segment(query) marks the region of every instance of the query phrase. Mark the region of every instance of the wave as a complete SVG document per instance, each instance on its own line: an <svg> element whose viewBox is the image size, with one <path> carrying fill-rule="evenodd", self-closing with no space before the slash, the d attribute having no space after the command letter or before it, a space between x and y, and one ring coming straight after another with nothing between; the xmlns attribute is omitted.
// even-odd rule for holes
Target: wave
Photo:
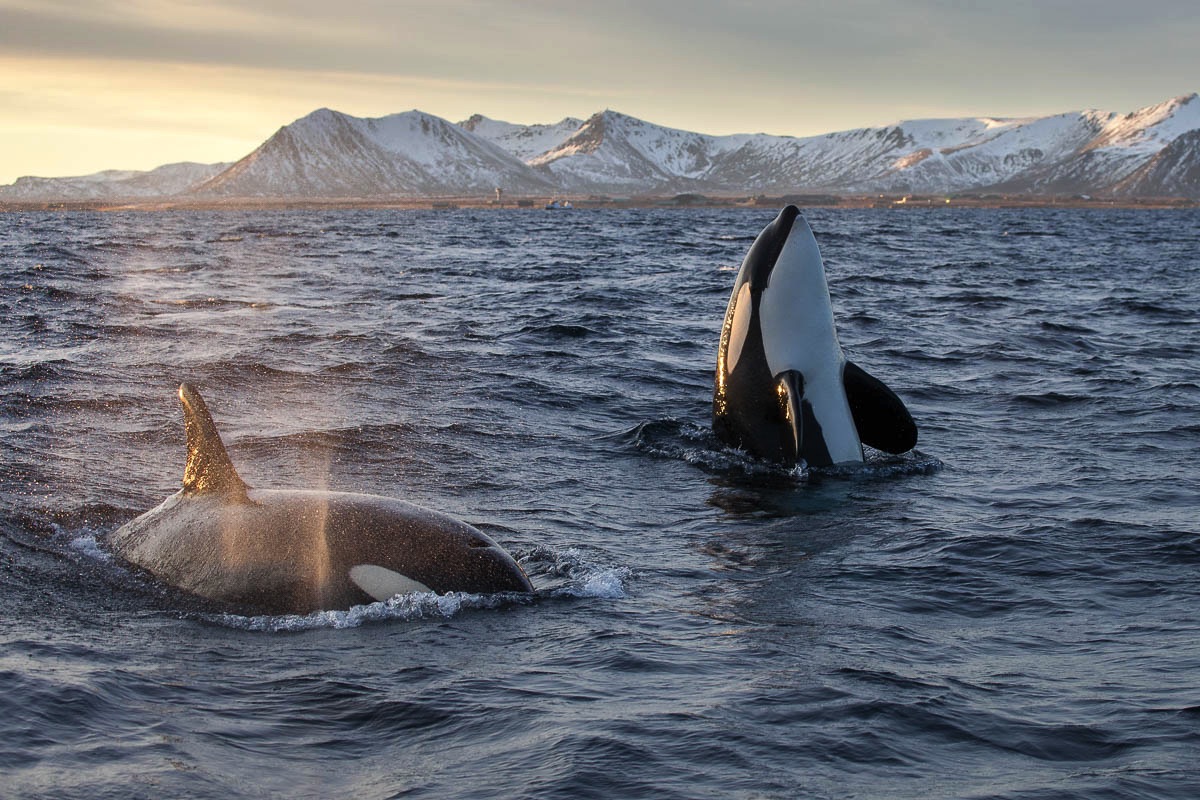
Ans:
<svg viewBox="0 0 1200 800"><path fill-rule="evenodd" d="M496 609L508 605L528 602L527 595L513 594L478 595L454 592L441 595L429 592L400 595L387 600L340 610L317 611L306 615L244 616L230 613L200 617L200 619L231 628L260 632L294 632L321 629L339 629L356 628L367 623L390 621L411 621L432 618L451 618L466 610Z"/></svg>
<svg viewBox="0 0 1200 800"><path fill-rule="evenodd" d="M623 433L622 437L639 451L655 457L680 460L709 472L721 475L732 475L776 481L782 480L802 484L826 478L842 479L886 478L930 474L944 466L940 460L916 450L897 456L886 454L864 446L864 463L811 468L803 464L792 466L776 464L758 459L743 451L720 442L710 428L672 418L665 418L641 423Z"/></svg>
<svg viewBox="0 0 1200 800"><path fill-rule="evenodd" d="M837 325L874 373L895 383L920 422L923 450L845 468L788 471L725 447L708 428L712 365L732 275L762 223L758 211L664 213L652 209L563 216L501 212L346 212L11 216L0 254L13 279L0 293L0 573L11 697L0 703L15 794L129 795L130 764L146 764L157 794L223 797L266 785L264 793L529 795L888 796L1011 794L1187 797L1197 716L1194 598L1200 552L1194 479L1200 376L1196 364L1194 213L1056 214L1051 238L1000 238L1000 231L1046 230L1045 212L943 212L917 216L834 208L819 213ZM415 595L319 615L256 617L201 603L126 565L107 550L107 534L178 487L183 438L173 389L182 378L201 384L241 468L296 486L324 476L346 488L396 494L463 514L517 556L537 590L520 596ZM328 781L331 754L357 764Z"/></svg>

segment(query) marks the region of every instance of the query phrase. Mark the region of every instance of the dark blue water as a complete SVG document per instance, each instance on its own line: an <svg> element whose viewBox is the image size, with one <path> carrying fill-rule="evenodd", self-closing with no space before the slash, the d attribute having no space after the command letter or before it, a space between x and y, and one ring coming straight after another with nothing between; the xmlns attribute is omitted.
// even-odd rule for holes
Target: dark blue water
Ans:
<svg viewBox="0 0 1200 800"><path fill-rule="evenodd" d="M824 253L842 341L851 357L902 394L922 429L918 451L897 459L874 454L863 469L816 473L772 471L720 447L707 430L716 339L736 265L773 210L648 211L6 214L0 217L0 789L2 797L971 798L1195 798L1200 792L1200 216L1194 211L810 211ZM177 489L185 444L174 388L184 379L201 387L246 481L261 487L322 486L403 497L470 520L519 557L538 590L528 598L410 596L346 612L256 619L207 613L107 556L104 535Z"/></svg>

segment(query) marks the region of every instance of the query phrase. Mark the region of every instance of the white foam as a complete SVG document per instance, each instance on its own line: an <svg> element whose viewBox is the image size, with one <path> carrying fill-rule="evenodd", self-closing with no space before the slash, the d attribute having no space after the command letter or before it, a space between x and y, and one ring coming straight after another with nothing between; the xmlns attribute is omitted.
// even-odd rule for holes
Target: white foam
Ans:
<svg viewBox="0 0 1200 800"><path fill-rule="evenodd" d="M226 613L215 618L219 623L230 627L255 631L278 632L294 632L326 628L341 629L358 627L368 622L396 620L407 621L431 618L450 618L467 609L481 609L496 608L510 602L516 602L520 595L511 594L479 595L453 592L441 595L431 592L417 592L392 597L384 601L352 607L346 610L317 611L306 615L246 616Z"/></svg>
<svg viewBox="0 0 1200 800"><path fill-rule="evenodd" d="M544 573L551 578L566 579L546 593L552 598L583 598L620 599L626 596L626 583L632 575L632 569L625 567L591 563L579 550L572 548L557 550L546 547L539 547L520 560L527 570Z"/></svg>
<svg viewBox="0 0 1200 800"><path fill-rule="evenodd" d="M112 556L101 547L98 540L94 534L85 534L72 539L70 543L70 548L79 552L90 559L102 562L112 562Z"/></svg>
<svg viewBox="0 0 1200 800"><path fill-rule="evenodd" d="M631 571L624 567L617 567L598 571L588 576L572 596L611 599L620 599L625 597L625 581L631 576Z"/></svg>

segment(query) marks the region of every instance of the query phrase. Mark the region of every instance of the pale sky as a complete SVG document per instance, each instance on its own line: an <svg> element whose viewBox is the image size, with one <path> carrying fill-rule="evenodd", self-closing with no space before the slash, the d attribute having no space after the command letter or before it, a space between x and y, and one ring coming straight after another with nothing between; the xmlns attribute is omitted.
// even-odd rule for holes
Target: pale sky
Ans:
<svg viewBox="0 0 1200 800"><path fill-rule="evenodd" d="M552 122L609 108L663 125L714 134L757 132L803 136L922 117L1031 116L1093 108L1126 112L1200 89L1200 3L1195 0L716 0L253 0L0 0L0 185L24 175L83 175L105 169L147 169L176 161L230 162L247 154L280 127L322 106L370 118L415 108L458 122L474 113L518 123Z"/></svg>

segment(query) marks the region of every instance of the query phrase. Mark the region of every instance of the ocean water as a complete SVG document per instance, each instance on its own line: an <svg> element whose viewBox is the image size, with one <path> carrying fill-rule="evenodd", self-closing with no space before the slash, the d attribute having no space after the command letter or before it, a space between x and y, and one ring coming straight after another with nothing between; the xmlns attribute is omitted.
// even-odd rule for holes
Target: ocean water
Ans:
<svg viewBox="0 0 1200 800"><path fill-rule="evenodd" d="M918 450L899 458L873 454L860 470L773 470L719 445L708 428L716 340L736 267L773 210L212 212L2 214L0 225L0 796L25 798L298 797L415 798L1193 798L1200 795L1200 217L1195 210L810 210L824 256L841 340L849 355L904 396L921 430ZM399 496L475 523L520 559L537 589L530 597L408 596L346 611L298 617L245 617L209 611L111 558L104 536L178 488L185 442L175 389L184 379L201 388L244 479L259 487L319 486Z"/></svg>

